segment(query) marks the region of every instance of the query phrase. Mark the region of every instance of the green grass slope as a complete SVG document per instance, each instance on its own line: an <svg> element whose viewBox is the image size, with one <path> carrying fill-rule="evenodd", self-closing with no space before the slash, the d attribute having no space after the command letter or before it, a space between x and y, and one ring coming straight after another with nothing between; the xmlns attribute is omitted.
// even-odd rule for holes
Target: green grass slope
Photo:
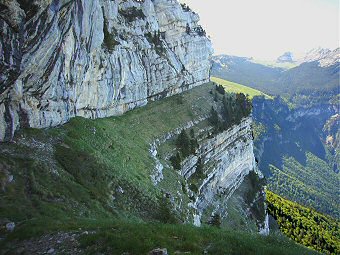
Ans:
<svg viewBox="0 0 340 255"><path fill-rule="evenodd" d="M128 112L124 116L93 120L81 118L75 118L65 125L58 128L42 130L28 129L18 133L13 143L3 143L0 147L1 180L0 211L0 218L8 218L12 221L19 222L26 222L33 218L44 216L52 216L56 218L80 217L101 218L128 214L147 219L153 219L158 217L159 210L159 198L162 194L160 188L154 186L150 177L155 167L155 162L150 153L150 144L156 139L196 119L209 114L213 103L213 96L208 92L215 86L208 84L194 89L187 93L151 103L145 107ZM182 177L172 170L167 169L164 174L169 177L164 185L169 189L182 192L181 183ZM6 181L9 175L14 176L14 180L6 185ZM201 128L209 124L207 120L200 123Z"/></svg>
<svg viewBox="0 0 340 255"><path fill-rule="evenodd" d="M212 81L223 86L227 92L232 93L242 93L246 95L249 95L250 98L253 98L255 96L264 96L268 99L271 99L272 97L260 91L243 85L229 81L215 77L211 77L211 81Z"/></svg>
<svg viewBox="0 0 340 255"><path fill-rule="evenodd" d="M42 219L33 221L21 228L21 232L15 232L9 236L8 241L0 243L0 254L15 254L16 249L15 245L20 244L20 240L27 238L31 238L29 242L39 245L40 238L34 238L45 233L65 233L69 232L75 235L78 243L76 247L78 254L122 254L143 255L156 248L166 248L169 254L190 254L197 255L201 254L224 255L234 255L238 254L247 255L313 255L318 253L297 244L280 233L275 233L268 236L262 236L258 234L240 231L241 230L232 230L206 226L199 228L189 225L162 224L155 222L145 222L130 220L115 219L80 219L76 221L72 220L59 221L55 220L46 225L46 219ZM85 229L88 233L79 235L78 233L84 233ZM49 234L49 239L53 236ZM72 252L63 254L73 254Z"/></svg>
<svg viewBox="0 0 340 255"><path fill-rule="evenodd" d="M57 128L42 130L29 129L18 132L13 142L0 144L0 237L5 239L0 242L0 253L12 254L22 245L23 239L39 246L43 234L82 231L89 230L89 235L75 236L81 246L81 254L94 254L98 252L106 254L121 254L126 251L132 254L143 254L152 249L165 246L170 252L179 251L201 254L206 250L210 254L312 254L307 250L280 236L262 237L258 235L215 228L196 228L190 225L176 224L169 225L165 223L178 223L191 213L180 215L181 211L174 211L169 203L163 199L165 192L178 195L182 204L187 204L191 201L184 195L183 185L184 179L170 167L163 156L174 149L173 141L165 144L159 148L159 158L164 164L164 180L155 187L150 178L156 163L150 152L150 144L156 139L192 121L210 114L212 105L216 104L213 91L216 87L211 83L196 88L182 94L149 104L145 107L131 111L122 116L95 120L80 118L74 118L67 124ZM4 228L4 223L13 221L16 225L14 232L9 234ZM193 129L201 129L210 125L208 120L203 120ZM237 228L238 223L233 224L232 228ZM236 216L238 211L232 211ZM242 221L240 216L236 221ZM241 199L237 198L235 203Z"/></svg>
<svg viewBox="0 0 340 255"><path fill-rule="evenodd" d="M258 254L283 254L287 255L292 254L316 254L297 245L279 235L264 237L239 231L231 231L208 227L200 229L191 226L157 225L153 224L123 225L117 224L115 227L116 231L114 233L109 229L104 229L92 236L87 236L80 241L86 247L89 255L99 251L104 253L121 254L121 252L128 251L132 254L145 254L155 247L167 247L169 254L173 254L176 252L180 254L224 254L224 255L233 254L251 255Z"/></svg>

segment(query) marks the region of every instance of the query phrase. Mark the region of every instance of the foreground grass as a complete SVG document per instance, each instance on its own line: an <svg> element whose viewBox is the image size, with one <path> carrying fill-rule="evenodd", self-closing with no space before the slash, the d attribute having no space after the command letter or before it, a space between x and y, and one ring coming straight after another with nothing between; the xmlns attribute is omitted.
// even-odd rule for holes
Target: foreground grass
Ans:
<svg viewBox="0 0 340 255"><path fill-rule="evenodd" d="M250 98L252 98L256 96L264 96L268 99L272 99L272 97L258 90L239 84L215 77L211 77L211 81L212 81L223 86L227 92L232 93L244 93L245 95L249 95Z"/></svg>
<svg viewBox="0 0 340 255"><path fill-rule="evenodd" d="M61 127L45 130L30 129L19 132L16 137L14 143L1 144L0 151L0 173L5 174L0 176L1 183L7 179L6 171L14 176L14 181L0 189L0 219L8 219L9 221L20 222L30 219L54 215L55 216L103 218L117 215L130 213L146 219L154 219L158 217L158 198L162 194L161 190L153 185L150 177L155 166L155 162L150 153L150 144L157 138L200 117L209 114L213 101L213 96L208 92L215 87L211 84L205 84L188 92L156 102L152 102L145 107L128 112L122 116L93 120L77 117ZM170 169L165 173L174 177L166 180L166 187L181 192L181 176Z"/></svg>
<svg viewBox="0 0 340 255"><path fill-rule="evenodd" d="M185 252L192 254L201 254L205 252L208 254L264 254L313 254L313 252L308 251L301 247L297 246L292 242L279 236L262 237L256 234L252 235L244 232L237 232L208 227L200 229L191 226L183 225L136 224L115 225L113 232L112 229L102 230L91 236L83 237L81 241L82 245L87 247L89 254L96 252L102 252L116 254L127 251L133 254L145 254L156 247L167 248L171 255L176 251Z"/></svg>
<svg viewBox="0 0 340 255"><path fill-rule="evenodd" d="M22 239L28 236L37 235L47 232L60 231L84 230L91 230L90 234L81 236L79 240L81 247L85 254L121 254L125 253L134 254L146 254L151 250L158 248L167 248L170 255L177 251L190 254L222 254L263 255L270 254L274 255L313 254L319 254L294 243L287 238L279 234L273 234L267 237L262 236L239 231L233 231L210 227L197 228L190 225L174 225L155 223L148 223L121 219L107 220L72 219L61 221L57 221L49 219L39 219L41 220L29 222L22 226L20 232L15 232L10 236L9 240ZM5 248L9 248L10 242L1 244ZM44 227L42 225L42 220L46 223Z"/></svg>

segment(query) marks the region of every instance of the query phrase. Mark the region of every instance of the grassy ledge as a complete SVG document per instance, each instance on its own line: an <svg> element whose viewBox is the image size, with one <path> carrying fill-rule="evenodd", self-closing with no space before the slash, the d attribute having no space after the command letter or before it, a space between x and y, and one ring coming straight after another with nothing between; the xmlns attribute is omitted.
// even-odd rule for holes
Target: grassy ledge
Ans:
<svg viewBox="0 0 340 255"><path fill-rule="evenodd" d="M251 99L256 96L265 96L266 99L272 99L272 97L260 91L243 85L229 81L215 77L211 77L211 81L212 81L223 86L227 92L232 93L242 93L246 95L249 95L250 100Z"/></svg>
<svg viewBox="0 0 340 255"><path fill-rule="evenodd" d="M94 254L98 252L106 254L121 254L127 251L131 254L145 254L150 250L158 247L167 248L171 254L176 251L201 254L205 251L209 254L313 254L308 250L279 235L265 237L240 231L207 227L196 228L188 224L167 225L162 221L171 211L163 207L158 198L166 192L179 195L175 199L185 204L189 202L182 188L183 177L168 166L163 156L174 148L173 141L160 146L158 155L165 167L163 171L166 178L155 187L150 177L155 167L155 161L150 152L150 145L157 139L194 120L209 116L213 105L217 105L212 90L216 88L212 82L195 88L187 92L156 102L151 102L145 107L128 112L122 116L95 120L75 118L61 127L43 130L29 129L18 132L13 143L3 143L0 147L0 215L1 227L6 222L15 222L15 231L9 235L0 228L0 238L6 237L0 245L0 253L11 254L25 242L38 246L43 235L56 235L61 232L70 233L88 231L88 235L76 235L79 244L75 244L82 254ZM209 121L204 118L194 129L203 129L209 127ZM237 229L237 222L242 220L239 216L233 225ZM30 255L42 251L31 251ZM230 210L237 216L237 211Z"/></svg>

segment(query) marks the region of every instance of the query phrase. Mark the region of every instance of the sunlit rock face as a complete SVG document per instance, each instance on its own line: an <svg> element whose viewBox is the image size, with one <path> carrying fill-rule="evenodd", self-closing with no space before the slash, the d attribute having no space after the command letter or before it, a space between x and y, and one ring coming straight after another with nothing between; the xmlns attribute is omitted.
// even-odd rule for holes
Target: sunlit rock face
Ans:
<svg viewBox="0 0 340 255"><path fill-rule="evenodd" d="M209 81L210 67L210 58L212 54L211 44L204 31L198 24L199 19L198 15L173 0L147 0L143 1L131 0L95 0L91 1L79 0L43 0L27 1L5 0L1 6L0 19L0 140L10 140L17 129L23 127L45 128L62 124L76 116L95 118L118 115L136 107L143 106L150 100L155 100L184 91L193 87Z"/></svg>
<svg viewBox="0 0 340 255"><path fill-rule="evenodd" d="M204 167L203 171L206 176L198 188L198 192L195 195L195 200L190 206L195 208L194 224L200 226L202 215L207 213L207 210L220 215L226 218L227 205L227 201L234 192L241 184L246 176L252 171L257 170L253 149L252 128L251 129L252 117L247 117L242 120L240 124L235 125L227 130L199 143L199 148L196 155L192 155L184 160L180 173L188 180L196 173L199 157Z"/></svg>
<svg viewBox="0 0 340 255"><path fill-rule="evenodd" d="M229 198L240 185L243 181L245 177L251 171L255 170L256 166L253 150L253 144L251 126L251 118L246 118L241 123L209 140L200 148L204 164L212 169L207 177L203 182L199 189L199 193L194 204L197 210L197 215L201 216L207 213L207 209L209 209L225 218L226 216L227 206L227 202Z"/></svg>
<svg viewBox="0 0 340 255"><path fill-rule="evenodd" d="M204 181L199 190L199 195L196 201L197 210L201 213L206 208L217 201L218 201L215 196L222 195L227 199L242 182L245 176L249 174L249 172L255 170L256 166L253 150L253 145L251 125L251 118L246 118L241 123L211 139L200 148L205 165L213 167L213 170ZM223 212L223 205L216 204L216 209L220 208Z"/></svg>

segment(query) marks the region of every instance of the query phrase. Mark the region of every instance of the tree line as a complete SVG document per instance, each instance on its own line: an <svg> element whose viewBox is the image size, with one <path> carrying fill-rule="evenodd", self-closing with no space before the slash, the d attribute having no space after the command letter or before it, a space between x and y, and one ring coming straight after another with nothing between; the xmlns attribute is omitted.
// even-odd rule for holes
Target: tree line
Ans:
<svg viewBox="0 0 340 255"><path fill-rule="evenodd" d="M243 118L249 116L252 110L252 105L251 101L248 96L247 96L242 93L226 93L224 87L216 84L215 88L214 97L214 101L218 103L221 102L222 104L221 110L216 107L212 106L209 120L211 124L214 128L214 133L222 132L227 129L234 125L239 124ZM213 93L213 91L210 92Z"/></svg>

